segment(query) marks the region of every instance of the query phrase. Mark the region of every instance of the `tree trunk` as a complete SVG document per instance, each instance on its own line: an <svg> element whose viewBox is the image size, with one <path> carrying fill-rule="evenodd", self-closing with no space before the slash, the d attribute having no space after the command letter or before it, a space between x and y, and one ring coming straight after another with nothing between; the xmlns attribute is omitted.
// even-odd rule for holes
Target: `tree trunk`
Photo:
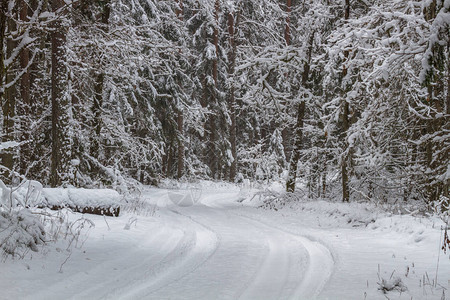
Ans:
<svg viewBox="0 0 450 300"><path fill-rule="evenodd" d="M295 131L295 136L296 138L293 151L290 162L289 169L289 176L286 183L286 192L295 192L295 183L297 175L297 167L300 156L300 152L302 143L303 133L303 128L305 109L305 101L302 99L298 106L297 115L297 119Z"/></svg>
<svg viewBox="0 0 450 300"><path fill-rule="evenodd" d="M98 72L95 76L94 96L92 110L94 117L93 123L94 127L95 135L91 142L91 155L97 159L99 155L101 140L101 133L103 125L102 116L103 99L104 81L105 77L103 69L103 62L101 58L99 58L99 67ZM110 13L110 2L106 1L104 4L103 9L101 16L101 22L103 26L105 31L108 31L108 25ZM83 5L81 9L85 9Z"/></svg>
<svg viewBox="0 0 450 300"><path fill-rule="evenodd" d="M0 45L1 49L4 49L5 38L7 17L6 15L8 6L8 1L2 1L0 7ZM0 100L3 101L4 88L6 72L4 63L5 57L4 51L0 51Z"/></svg>
<svg viewBox="0 0 450 300"><path fill-rule="evenodd" d="M64 0L52 0L51 6L53 11L61 17L53 22L53 30L51 34L51 58L52 62L51 81L52 90L51 92L52 114L52 144L51 163L50 186L55 187L61 184L66 166L67 158L71 153L64 153L66 146L67 138L65 130L67 127L67 118L65 110L67 107L67 99L64 94L67 82L67 71L65 65L65 46L66 40L65 31L61 19L64 15L60 10L64 5Z"/></svg>
<svg viewBox="0 0 450 300"><path fill-rule="evenodd" d="M184 135L183 125L184 121L183 111L181 105L178 105L177 118L178 140L178 150L177 173L177 178L179 179L183 176L184 166L184 157L185 147L183 139ZM176 11L177 16L180 21L183 21L184 17L183 12L183 0L178 0L178 8ZM178 82L179 86L181 87L181 82Z"/></svg>
<svg viewBox="0 0 450 300"><path fill-rule="evenodd" d="M446 113L448 117L450 114L450 39L447 44L447 52L449 57L447 59L447 84L446 103ZM448 198L449 198L450 179L448 178L444 181L443 188L443 195ZM450 203L446 203L448 207Z"/></svg>
<svg viewBox="0 0 450 300"><path fill-rule="evenodd" d="M426 166L427 170L426 175L426 194L427 200L431 203L439 199L440 189L445 185L440 185L437 178L440 161L440 157L439 153L443 151L441 147L440 143L431 138L444 124L441 123L441 119L436 116L431 109L432 114L429 119L425 120L427 138L425 143L426 161ZM426 82L427 86L427 103L429 107L433 107L439 113L443 113L444 97L444 85L443 76L444 72L442 67L442 73L440 73L440 63L445 63L438 58L444 55L445 48L436 43L432 47L432 55L434 59L429 59L430 67L434 70L429 74L429 78ZM424 12L426 21L431 22L436 18L437 12L437 5L436 0L432 0ZM446 156L444 153L444 159L443 164L446 164Z"/></svg>
<svg viewBox="0 0 450 300"><path fill-rule="evenodd" d="M220 4L219 0L216 0L215 5L215 14L214 12L215 21L213 35L213 43L215 47L216 55L216 56L213 62L213 78L216 86L217 88L218 72L218 63L219 47L218 43L219 37L218 38L219 20L219 16Z"/></svg>
<svg viewBox="0 0 450 300"><path fill-rule="evenodd" d="M348 155L343 154L341 165L342 189L342 196L343 202L349 202L350 198L349 186L348 177L348 172L347 165ZM345 136L349 128L349 103L344 99L343 108L343 135ZM345 50L344 53L344 63L342 75L344 81L347 74L347 69L345 65L347 62L349 55L349 51ZM350 11L350 0L345 0L345 4L344 19L347 20L349 19ZM348 148L348 144L345 137L344 146L344 153ZM347 89L344 85L343 89L345 94Z"/></svg>
<svg viewBox="0 0 450 300"><path fill-rule="evenodd" d="M16 94L15 85L13 85L4 90L4 99L2 108L3 110L3 141L10 141L14 140L14 133L16 110ZM11 170L14 168L14 150L10 149L2 151L1 157L3 166ZM12 70L11 65L9 66L3 67L4 70L5 84L12 83L16 75ZM6 42L6 56L10 58L17 44L13 38L9 38ZM17 28L16 24L12 17L6 20L6 24L9 32L14 32ZM5 180L9 182L11 174L5 174Z"/></svg>
<svg viewBox="0 0 450 300"><path fill-rule="evenodd" d="M99 155L101 135L102 125L102 117L103 95L104 77L104 73L100 70L98 71L101 73L96 74L95 79L94 94L92 110L93 114L93 127L95 134L91 140L91 155L97 159L98 159Z"/></svg>
<svg viewBox="0 0 450 300"><path fill-rule="evenodd" d="M218 100L217 98L218 76L219 47L219 31L219 20L220 0L215 0L215 11L214 15L215 19L213 34L213 43L215 47L216 56L213 62L213 70L214 90L212 94L213 101L211 101L210 106L212 112L214 110ZM218 154L216 150L216 142L217 138L216 127L216 118L214 113L211 113L209 117L209 127L210 131L209 140L209 157L211 174L213 178L217 178L218 164L218 160L217 158Z"/></svg>
<svg viewBox="0 0 450 300"><path fill-rule="evenodd" d="M184 162L184 153L185 149L183 139L183 124L184 122L183 117L183 113L181 109L182 108L179 108L177 114L177 124L179 136L178 139L178 151L177 172L177 178L179 179L183 176Z"/></svg>
<svg viewBox="0 0 450 300"><path fill-rule="evenodd" d="M173 159L174 153L173 144L173 140L171 140L168 150L167 157L167 162L166 177L169 177L173 175L173 171L172 170L174 161L173 163Z"/></svg>
<svg viewBox="0 0 450 300"><path fill-rule="evenodd" d="M3 103L4 89L5 85L6 69L4 63L5 58L5 54L3 50L4 48L4 44L6 40L5 36L7 24L7 17L6 15L8 7L8 1L2 1L0 5L0 49L3 49L0 52L0 103ZM3 165L5 159L3 153L0 158ZM2 135L6 134L5 129L6 128L2 128ZM3 110L3 114L5 113Z"/></svg>
<svg viewBox="0 0 450 300"><path fill-rule="evenodd" d="M30 128L31 124L29 123L31 110L31 100L30 93L31 87L30 74L30 70L28 66L30 59L30 50L26 47L22 49L20 56L20 61L21 69L26 70L21 79L20 90L22 101L22 108L21 114L25 117L22 121L21 126L24 128L21 128L21 134L20 141L26 141L30 140L30 132L26 129ZM28 142L27 144L21 145L20 150L20 173L25 174L30 160L31 146ZM20 19L22 22L26 22L28 18L29 14L28 5L24 0L20 0Z"/></svg>
<svg viewBox="0 0 450 300"><path fill-rule="evenodd" d="M22 76L21 81L21 94L22 100L26 108L30 105L30 73L28 68ZM22 51L20 57L20 62L22 71L27 68L29 63L29 59L30 51L26 46ZM20 19L22 22L26 22L29 16L28 9L28 4L24 0L20 0ZM28 110L24 112L28 113Z"/></svg>
<svg viewBox="0 0 450 300"><path fill-rule="evenodd" d="M209 137L209 146L210 144L209 151L209 156L211 175L213 179L217 179L218 164L216 144L217 137L216 136L216 118L214 114L213 114L209 116L209 128L210 132Z"/></svg>
<svg viewBox="0 0 450 300"><path fill-rule="evenodd" d="M287 15L286 18L286 22L284 31L284 35L286 46L290 46L291 44L291 22L290 17L292 9L292 0L287 0L286 5L286 11ZM283 148L284 148L284 153L287 160L289 160L289 154L293 155L291 149L290 151L290 147L289 138L290 136L288 128L284 127L281 131ZM285 77L290 76L286 72Z"/></svg>
<svg viewBox="0 0 450 300"><path fill-rule="evenodd" d="M290 20L290 16L292 9L292 0L287 0L287 2L286 7L287 5L286 12L287 14L285 28L285 41L287 46L289 46L291 43L291 39L290 26L291 28Z"/></svg>
<svg viewBox="0 0 450 300"><path fill-rule="evenodd" d="M447 60L447 85L446 102L446 114L449 115L450 115L450 38L447 44L447 51L448 55Z"/></svg>
<svg viewBox="0 0 450 300"><path fill-rule="evenodd" d="M237 158L236 135L236 109L234 77L235 69L236 50L235 37L235 19L234 13L230 11L228 14L228 21L229 47L229 51L228 55L229 65L228 69L229 77L232 78L231 85L229 92L229 102L231 123L230 132L230 136L231 152L233 159L231 163L230 170L230 181L233 182L235 178L237 170Z"/></svg>
<svg viewBox="0 0 450 300"><path fill-rule="evenodd" d="M301 101L298 106L297 113L297 120L295 130L295 142L290 161L289 167L288 178L286 184L286 192L295 192L295 184L297 176L297 172L298 164L300 157L300 153L302 146L303 130L305 110L305 100L301 99ZM306 89L309 75L311 58L315 32L312 32L309 41L309 45L307 56L307 61L304 66L302 74L302 86Z"/></svg>
<svg viewBox="0 0 450 300"><path fill-rule="evenodd" d="M327 169L326 164L322 174L322 198L325 198L326 194L327 180L326 182L327 174Z"/></svg>
<svg viewBox="0 0 450 300"><path fill-rule="evenodd" d="M347 162L349 155L347 154L343 154L341 165L342 181L342 198L344 202L348 202L350 198L349 188L348 175ZM344 99L343 116L343 131L345 139L344 142L344 152L347 150L349 146L347 141L345 135L349 128L349 118L348 120L349 112L349 103L345 100ZM342 73L347 73L345 67L344 66L344 71L346 71Z"/></svg>

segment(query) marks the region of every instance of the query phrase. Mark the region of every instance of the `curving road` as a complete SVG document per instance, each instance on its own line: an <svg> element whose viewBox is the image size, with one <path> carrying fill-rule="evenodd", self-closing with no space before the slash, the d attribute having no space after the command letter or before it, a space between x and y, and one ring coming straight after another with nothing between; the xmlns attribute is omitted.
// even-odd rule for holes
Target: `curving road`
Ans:
<svg viewBox="0 0 450 300"><path fill-rule="evenodd" d="M61 262L54 266L47 264L48 271L32 265L29 277L33 279L28 287L20 287L10 292L18 298L41 299L259 299L312 299L320 297L320 292L332 274L334 265L331 253L325 246L302 236L296 235L249 217L240 215L240 207L230 205L229 194L213 194L214 201L204 200L205 204L184 208L168 205L158 210L159 217L138 217L138 223L129 230L122 229L131 215L108 219L109 224L105 225L102 218L96 219L97 233L90 237L83 251L75 251L63 268L63 273L55 277L54 270ZM165 193L160 190L152 196L164 197ZM31 272L39 272L38 277Z"/></svg>
<svg viewBox="0 0 450 300"><path fill-rule="evenodd" d="M183 243L191 246L183 248L184 252L176 248L170 254L175 259L159 261L158 266L164 268L164 272L155 277L142 276L140 282L124 289L118 289L107 295L121 298L146 299L309 299L316 298L331 275L333 267L333 262L330 252L321 244L272 227L252 219L234 214L232 210L224 208L214 208L203 206L197 206L189 208L172 208L170 212L177 216L186 229Z"/></svg>

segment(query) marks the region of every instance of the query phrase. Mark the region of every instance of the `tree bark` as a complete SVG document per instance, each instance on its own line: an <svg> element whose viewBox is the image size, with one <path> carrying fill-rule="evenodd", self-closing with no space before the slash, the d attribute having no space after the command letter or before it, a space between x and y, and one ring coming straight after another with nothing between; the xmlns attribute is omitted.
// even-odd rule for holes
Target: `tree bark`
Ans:
<svg viewBox="0 0 450 300"><path fill-rule="evenodd" d="M228 14L228 24L229 44L228 62L229 60L228 72L231 79L231 84L229 92L229 102L231 123L230 132L230 136L231 152L233 159L231 163L230 170L230 181L233 182L235 178L237 170L237 157L236 134L236 114L235 85L234 81L235 65L236 55L235 32L235 17L234 12L230 11Z"/></svg>
<svg viewBox="0 0 450 300"><path fill-rule="evenodd" d="M103 125L102 115L103 99L104 81L105 77L103 69L103 61L99 57L99 69L96 71L98 72L95 76L95 82L93 103L92 110L94 117L93 124L95 135L91 142L91 155L96 158L98 158L100 149L101 139L101 133ZM103 26L104 31L108 31L108 27L110 12L110 1L105 1L101 15L101 23ZM82 9L86 9L83 5Z"/></svg>
<svg viewBox="0 0 450 300"><path fill-rule="evenodd" d="M349 188L348 176L347 161L349 156L344 154L343 155L341 164L342 190L342 196L343 202L349 202L350 197ZM344 99L343 116L343 127L344 137L349 128L349 118L348 120L349 112L349 103L345 100ZM345 144L344 151L348 150L348 143L345 139L344 144ZM346 75L346 70L344 66L344 72Z"/></svg>
<svg viewBox="0 0 450 300"><path fill-rule="evenodd" d="M290 17L292 9L292 0L286 0L286 11L287 15L285 20L286 22L284 30L284 35L286 47L291 45L291 19ZM284 150L285 157L289 160L289 154L293 155L291 150L289 141L290 133L287 127L286 127L281 130L282 140L282 142ZM290 76L286 72L285 77Z"/></svg>
<svg viewBox="0 0 450 300"><path fill-rule="evenodd" d="M185 149L183 139L183 127L184 119L183 112L180 107L179 109L178 107L177 118L177 124L179 136L178 139L178 151L177 172L177 178L179 179L183 176L184 164L184 153Z"/></svg>
<svg viewBox="0 0 450 300"><path fill-rule="evenodd" d="M30 74L30 70L28 66L30 59L30 52L27 46L22 49L20 56L20 64L22 70L26 69L25 73L22 75L20 87L20 92L22 100L22 106L23 108L21 112L26 118L22 121L21 138L20 136L21 141L27 141L31 139L30 134L27 129L31 124L29 123L31 110L31 98L30 93L31 87ZM29 143L27 143L20 146L20 173L25 174L30 160L31 146ZM28 5L24 0L20 0L20 19L22 22L26 22L28 18L29 14Z"/></svg>
<svg viewBox="0 0 450 300"><path fill-rule="evenodd" d="M438 200L440 192L436 177L437 176L436 171L438 169L439 159L439 155L436 153L441 151L439 143L437 143L430 137L434 135L440 126L440 120L433 112L430 119L425 120L427 137L425 144L426 166L427 170L426 179L426 196L429 202L431 203ZM428 61L433 71L429 74L430 78L427 81L427 98L426 100L429 107L434 107L436 111L442 113L442 106L440 102L443 91L443 78L440 78L439 69L439 59L436 58L445 50L435 43L432 47L432 54L435 59ZM432 0L424 12L426 22L430 22L436 18L436 0Z"/></svg>
<svg viewBox="0 0 450 300"><path fill-rule="evenodd" d="M218 38L219 20L219 16L220 4L219 0L216 0L215 5L215 14L214 12L215 21L213 35L213 43L215 47L216 55L216 56L213 62L213 78L216 86L217 88L218 72L218 63L219 47L218 43L219 37Z"/></svg>
<svg viewBox="0 0 450 300"><path fill-rule="evenodd" d="M449 41L447 43L447 87L446 112L447 115L450 115L450 38Z"/></svg>
<svg viewBox="0 0 450 300"><path fill-rule="evenodd" d="M446 103L446 112L447 116L450 116L450 39L447 43L447 51L448 55L447 60L447 84ZM450 180L448 177L444 182L443 187L443 195L448 198L449 198ZM447 208L450 203L447 203ZM448 122L447 125L448 127Z"/></svg>
<svg viewBox="0 0 450 300"><path fill-rule="evenodd" d="M8 1L2 1L0 7L0 45L1 49L4 49L5 38L7 21L7 15ZM0 51L0 100L4 99L3 98L4 92L4 88L6 72L4 63L5 57L4 51Z"/></svg>
<svg viewBox="0 0 450 300"><path fill-rule="evenodd" d="M51 58L52 62L51 81L52 90L51 92L52 114L52 144L51 163L50 186L55 187L61 184L64 171L65 163L64 159L68 153L63 153L65 144L65 121L64 110L67 105L64 92L67 82L66 78L67 74L65 63L65 44L66 42L65 29L60 18L64 17L61 11L64 5L64 0L52 0L51 6L54 13L61 17L53 22L53 30L51 34Z"/></svg>
<svg viewBox="0 0 450 300"><path fill-rule="evenodd" d="M292 0L287 0L286 9L287 17L286 15L285 33L285 41L287 46L289 46L291 43L291 36L290 29L291 27L290 16L292 9Z"/></svg>
<svg viewBox="0 0 450 300"><path fill-rule="evenodd" d="M305 100L301 99L298 105L297 114L297 118L295 130L295 142L289 166L288 178L286 184L286 192L295 192L295 184L297 176L297 172L298 164L300 157L300 152L302 147L303 131L304 124L305 106ZM309 41L307 57L302 74L302 86L306 89L309 75L312 52L315 32L312 32Z"/></svg>
<svg viewBox="0 0 450 300"><path fill-rule="evenodd" d="M428 138L425 145L426 153L426 165L428 170L433 170L433 163L432 165L433 157L433 141L429 138ZM433 183L434 179L432 175L428 173L427 186L427 193L428 201L431 203L436 200L436 195L435 190L436 186ZM431 119L432 120L425 120L426 124L426 131L427 135L432 136L435 131L433 125L435 120ZM428 96L427 98L429 106L433 106L433 88L430 82L428 86Z"/></svg>
<svg viewBox="0 0 450 300"><path fill-rule="evenodd" d="M30 104L30 71L27 69L25 73L22 75L21 82L21 94L22 100L27 108ZM20 62L22 70L27 68L29 63L30 57L29 59L30 51L26 46L22 51L20 57ZM20 0L20 19L22 22L26 22L28 18L29 13L28 12L28 4L24 0ZM28 113L28 111L25 112Z"/></svg>
<svg viewBox="0 0 450 300"><path fill-rule="evenodd" d="M177 173L177 178L179 179L183 176L184 166L184 157L185 147L183 139L184 135L183 124L184 124L184 120L183 111L181 105L178 105L177 118L178 140L178 150ZM178 8L176 11L177 16L180 21L184 21L183 6L183 0L178 0ZM181 82L179 82L179 86L181 87Z"/></svg>
<svg viewBox="0 0 450 300"><path fill-rule="evenodd" d="M343 154L341 165L342 189L342 196L343 202L349 202L350 198L347 163L348 155ZM349 103L345 98L343 105L343 115L342 113L343 121L343 135L345 136L349 128ZM347 49L344 53L344 63L342 75L344 81L347 74L347 69L346 64L349 56L349 52ZM344 20L348 20L350 15L350 0L345 0ZM344 149L344 153L348 148L348 144L345 138L344 145L345 145ZM345 95L347 87L343 86L343 94ZM342 84L345 85L345 82Z"/></svg>
<svg viewBox="0 0 450 300"><path fill-rule="evenodd" d="M327 171L326 164L322 174L322 195L321 195L323 199L326 195L327 181L327 179L326 181L327 175Z"/></svg>
<svg viewBox="0 0 450 300"><path fill-rule="evenodd" d="M99 155L102 125L102 117L103 95L104 77L104 73L100 70L98 74L96 74L95 79L94 93L92 110L93 114L93 127L95 135L91 140L91 155L98 159Z"/></svg>
<svg viewBox="0 0 450 300"><path fill-rule="evenodd" d="M8 1L2 1L0 5L0 49L3 51L0 51L0 103L3 103L4 90L6 77L6 69L4 63L5 58L5 54L3 50L6 40L5 36L6 32L7 22L7 15L6 15L8 7ZM1 163L4 163L4 156L2 152L1 159ZM3 128L3 132L0 134L5 134L5 128ZM5 114L5 111L2 112Z"/></svg>
<svg viewBox="0 0 450 300"><path fill-rule="evenodd" d="M292 155L290 162L289 169L289 176L286 183L286 192L295 192L295 183L297 175L297 167L300 156L300 152L302 144L305 107L305 101L302 99L298 106L297 113L297 119L295 133L296 138Z"/></svg>
<svg viewBox="0 0 450 300"><path fill-rule="evenodd" d="M2 108L3 112L3 141L10 141L14 140L14 133L16 110L16 88L14 85L4 90L4 99ZM1 157L3 166L11 170L14 168L14 150L10 149L2 151ZM5 82L6 85L12 82L16 75L12 70L11 66L3 66ZM6 40L6 56L10 58L17 44L13 37ZM8 32L14 32L17 28L15 21L11 18L7 18L5 24L8 28ZM5 174L5 180L9 182L11 174Z"/></svg>
<svg viewBox="0 0 450 300"><path fill-rule="evenodd" d="M212 100L210 104L211 111L214 110L218 100L217 98L218 76L219 47L219 22L220 0L215 0L215 9L214 16L215 20L213 34L213 43L215 47L216 55L215 59L213 61L213 70L214 90L212 93ZM216 129L216 117L214 113L211 113L209 117L209 128L210 132L209 137L209 157L211 174L213 178L217 178L218 164L216 145L217 136Z"/></svg>

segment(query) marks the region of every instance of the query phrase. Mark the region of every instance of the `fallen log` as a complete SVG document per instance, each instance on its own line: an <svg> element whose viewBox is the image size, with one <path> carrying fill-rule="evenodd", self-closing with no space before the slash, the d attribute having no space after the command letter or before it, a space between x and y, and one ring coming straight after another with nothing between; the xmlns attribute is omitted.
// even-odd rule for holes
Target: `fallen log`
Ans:
<svg viewBox="0 0 450 300"><path fill-rule="evenodd" d="M114 207L86 207L74 206L50 206L52 207L48 207L52 210L60 210L64 208L66 208L70 209L74 212L77 212L85 214L103 215L107 216L118 217L120 212L120 206Z"/></svg>
<svg viewBox="0 0 450 300"><path fill-rule="evenodd" d="M64 208L68 208L76 212L117 217L120 213L120 200L121 196L115 190L107 189L93 189L71 188L64 189L62 188L44 188L43 193L44 201L40 204L54 210L58 210Z"/></svg>

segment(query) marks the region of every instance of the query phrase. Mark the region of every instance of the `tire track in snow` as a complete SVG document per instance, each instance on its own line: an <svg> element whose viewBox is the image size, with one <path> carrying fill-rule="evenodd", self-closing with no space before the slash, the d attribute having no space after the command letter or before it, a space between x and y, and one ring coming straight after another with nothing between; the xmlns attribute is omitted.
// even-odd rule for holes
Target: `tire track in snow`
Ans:
<svg viewBox="0 0 450 300"><path fill-rule="evenodd" d="M312 241L304 237L298 237L308 252L310 259L308 268L304 279L296 291L295 295L301 298L309 299L318 297L325 285L331 277L334 265L334 261L330 252L324 245L318 242Z"/></svg>
<svg viewBox="0 0 450 300"><path fill-rule="evenodd" d="M112 289L101 297L101 299L128 298L137 298L132 295L142 290L141 289L147 285L146 282L150 282L157 284L159 279L164 277L168 270L170 270L182 262L189 254L195 246L195 233L185 231L183 235L174 248L159 260L155 261L151 254L152 249L148 250L149 259L142 260L139 264L134 266L121 276L124 279L120 286ZM160 254L161 254L161 251L156 251Z"/></svg>
<svg viewBox="0 0 450 300"><path fill-rule="evenodd" d="M197 268L181 278L151 294L150 299L237 299L240 291L244 290L251 275L257 271L259 265L265 258L260 254L268 252L264 248L264 235L257 227L249 226L249 222L230 214L225 210L201 206L193 208L185 208L181 210L184 216L216 233L220 242L214 253Z"/></svg>
<svg viewBox="0 0 450 300"><path fill-rule="evenodd" d="M205 229L202 234L203 237L201 239L197 238L197 241L206 242L204 241L210 239L210 243L205 245L203 242L203 249L210 247L214 245L210 250L208 254L203 257L206 258L189 270L181 274L175 275L177 278L172 281L168 282L164 285L162 285L157 288L152 290L148 295L156 292L168 285L172 284L181 280L190 274L194 272L203 265L215 254L221 243L221 238L219 234L206 225L193 219L192 217L183 214L178 211L174 210L169 210L172 212L188 219L192 222L197 224ZM208 232L210 236L208 237L206 236L205 232ZM199 233L200 232L196 231L198 237ZM197 247L200 244L197 242ZM200 250L202 247L198 247ZM214 238L211 236L214 235Z"/></svg>
<svg viewBox="0 0 450 300"><path fill-rule="evenodd" d="M152 269L140 279L138 284L134 284L126 287L127 291L119 294L120 298L133 299L144 299L157 292L167 286L181 280L196 270L208 261L214 254L220 244L220 236L208 227L186 215L174 210L170 210L171 212L187 219L202 230L197 230L187 231L189 236L189 245L175 249L156 265L152 266L147 266ZM119 296L115 292L114 296ZM110 298L110 295L104 298Z"/></svg>
<svg viewBox="0 0 450 300"><path fill-rule="evenodd" d="M317 297L331 274L333 263L330 255L317 249L327 249L320 244L316 244L306 238L288 233L253 219L237 215L229 210L206 207L198 207L184 210L182 215L214 232L220 237L223 233L222 241L208 259L195 269L150 295L155 295L155 299L215 299L213 297L224 299L309 299ZM327 262L327 258L331 258L331 262ZM323 266L318 263L324 261ZM243 270L241 266L247 266ZM246 253L241 251L247 249ZM226 277L224 271L228 272Z"/></svg>
<svg viewBox="0 0 450 300"><path fill-rule="evenodd" d="M183 241L184 236L178 231L170 230L162 228L156 232L148 239L143 240L139 243L127 248L122 247L119 249L104 249L111 253L102 257L103 261L98 259L88 266L83 272L79 272L64 276L61 281L53 282L44 289L36 292L25 297L27 299L50 299L66 297L73 299L98 299L104 297L106 292L109 295L122 289L124 284L123 278L133 278L140 269L143 264L150 264L153 262L162 261L167 255L159 255L164 252L171 253L176 250ZM157 244L161 251L150 253L145 256L143 254L148 245L155 245L159 241L164 241ZM105 270L111 270L110 276L105 277ZM105 280L99 281L95 279L103 277ZM92 249L91 251L97 251L100 249ZM139 262L138 258L145 258ZM97 283L94 286L93 282Z"/></svg>
<svg viewBox="0 0 450 300"><path fill-rule="evenodd" d="M292 293L287 298L298 299L312 299L317 298L327 282L331 277L334 266L334 261L331 252L322 244L316 241L313 241L303 236L297 235L292 233L270 225L250 217L241 215L236 215L242 218L250 220L258 224L262 227L269 231L281 233L297 240L301 246L307 251L309 260L301 282ZM288 255L289 247L283 244L283 240L272 234L272 236L269 240L269 253L264 263L261 267L257 278L241 296L242 299L275 299L286 298L280 294L270 296L271 289L267 287L276 283L283 289L283 281L273 275L277 274L289 272L289 264L285 261ZM280 260L279 256L284 257Z"/></svg>
<svg viewBox="0 0 450 300"><path fill-rule="evenodd" d="M189 209L173 210L165 210L168 214L164 220L170 224L169 229L165 225L147 240L144 234L140 236L144 239L128 252L120 251L119 258L127 267L118 273L112 273L101 285L85 289L89 284L79 276L72 277L73 285L81 287L78 293L71 294L75 299L213 299L218 297L223 299L311 299L318 296L331 275L333 263L330 253L326 247L305 237L286 231L253 218L238 214L229 209L223 209L198 206ZM94 276L101 274L99 266L88 271ZM105 262L103 267L113 268L115 260Z"/></svg>
<svg viewBox="0 0 450 300"><path fill-rule="evenodd" d="M291 256L294 248L288 246L285 242L287 241L269 235L267 231L261 230L266 238L266 244L267 250L265 253L260 266L255 272L251 278L247 281L247 285L237 294L237 299L280 299L283 292L286 292L290 273L291 275Z"/></svg>

